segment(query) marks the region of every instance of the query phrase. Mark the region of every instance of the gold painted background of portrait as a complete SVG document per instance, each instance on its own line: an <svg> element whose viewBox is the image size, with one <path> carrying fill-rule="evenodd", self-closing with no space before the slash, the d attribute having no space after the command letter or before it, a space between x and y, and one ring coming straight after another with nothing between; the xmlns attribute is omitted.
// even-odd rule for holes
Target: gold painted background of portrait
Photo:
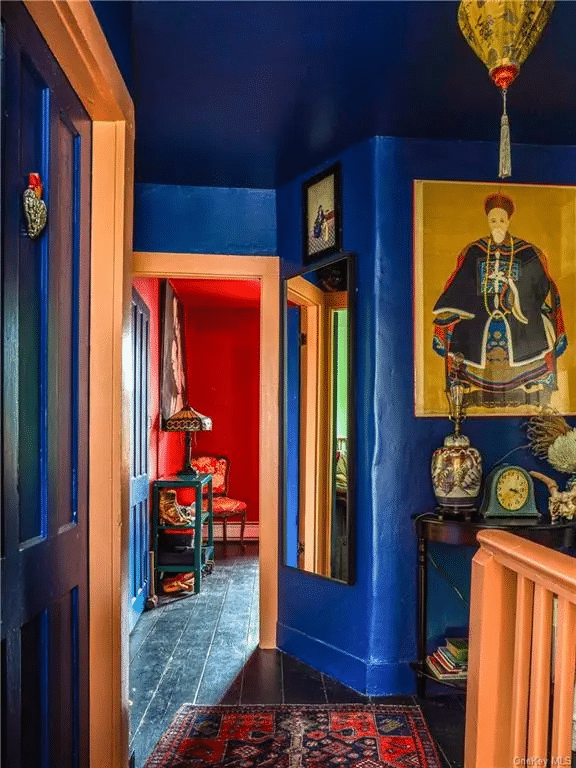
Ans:
<svg viewBox="0 0 576 768"><path fill-rule="evenodd" d="M486 198L500 191L512 199L515 208L508 226L513 246L525 241L543 252L551 284L556 290L557 307L552 307L555 322L560 317L568 345L558 357L554 350L546 354L546 364L555 371L545 380L554 382L551 389L542 388L539 395L530 380L522 386L531 393L523 404L510 405L522 390L517 389L488 394L480 390L476 402L492 398L491 406L469 406L468 415L517 416L533 414L539 405L548 402L564 414L576 414L576 305L575 296L576 250L576 188L542 185L491 184L416 180L414 184L414 288L415 416L447 416L445 359L433 347L435 327L434 309L456 268L459 255L471 244L484 237L488 259L477 259L478 267L490 280L489 285L501 286L497 279L493 281L494 263L500 268L501 280L510 284L506 300L501 299L501 308L511 306L509 318L523 332L526 325L519 324L514 316L526 324L526 301L522 311L511 267L521 272L520 251L507 261L504 246L501 260L494 262L498 248L488 237L490 232L484 205ZM495 296L486 293L474 300L490 304L490 311L499 305ZM492 345L495 327L490 321L485 327ZM481 342L485 351L490 348L486 337ZM543 313L548 317L553 316L547 305ZM549 347L554 340L547 331ZM450 350L449 335L444 348ZM555 297L552 290L549 299Z"/></svg>

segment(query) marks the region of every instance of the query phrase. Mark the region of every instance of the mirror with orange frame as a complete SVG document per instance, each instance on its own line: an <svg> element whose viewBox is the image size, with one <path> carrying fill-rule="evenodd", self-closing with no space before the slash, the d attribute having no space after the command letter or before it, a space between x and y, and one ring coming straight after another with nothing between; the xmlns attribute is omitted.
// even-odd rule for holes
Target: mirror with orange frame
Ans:
<svg viewBox="0 0 576 768"><path fill-rule="evenodd" d="M353 583L354 449L353 418L353 323L354 311L353 255L347 254L317 263L314 268L285 280L284 331L284 560L287 565L347 583Z"/></svg>

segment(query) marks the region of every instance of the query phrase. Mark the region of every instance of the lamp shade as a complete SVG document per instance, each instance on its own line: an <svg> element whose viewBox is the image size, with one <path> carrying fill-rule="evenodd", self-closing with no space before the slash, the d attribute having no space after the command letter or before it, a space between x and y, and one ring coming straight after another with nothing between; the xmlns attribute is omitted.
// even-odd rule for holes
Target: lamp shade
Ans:
<svg viewBox="0 0 576 768"><path fill-rule="evenodd" d="M499 177L502 179L511 176L511 148L510 129L506 107L507 90L517 76L521 66L538 41L554 7L554 0L461 0L458 12L458 23L465 38L471 47L488 69L490 77L502 93L503 107L501 122L499 168Z"/></svg>
<svg viewBox="0 0 576 768"><path fill-rule="evenodd" d="M470 46L487 67L491 78L500 89L507 89L519 72L520 66L526 59L540 38L554 7L553 0L473 0L461 0L458 12L458 22L462 32Z"/></svg>
<svg viewBox="0 0 576 768"><path fill-rule="evenodd" d="M212 420L208 417L198 412L188 405L185 405L182 409L169 418L165 423L164 428L165 431L193 432L202 431L208 431L212 430Z"/></svg>

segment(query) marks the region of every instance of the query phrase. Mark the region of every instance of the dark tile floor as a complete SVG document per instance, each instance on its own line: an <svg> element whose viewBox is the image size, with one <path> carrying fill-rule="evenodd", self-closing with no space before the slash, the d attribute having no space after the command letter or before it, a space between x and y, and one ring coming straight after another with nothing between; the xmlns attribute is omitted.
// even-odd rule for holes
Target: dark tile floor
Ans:
<svg viewBox="0 0 576 768"><path fill-rule="evenodd" d="M432 695L419 701L415 696L387 697L367 697L278 651L264 651L257 648L258 630L258 555L256 544L249 544L243 556L236 544L217 545L215 570L203 579L202 592L143 613L130 637L131 746L135 754L135 767L140 768L182 703L210 704L343 703L363 702L420 704L436 742L445 768L463 768L464 699L462 695Z"/></svg>

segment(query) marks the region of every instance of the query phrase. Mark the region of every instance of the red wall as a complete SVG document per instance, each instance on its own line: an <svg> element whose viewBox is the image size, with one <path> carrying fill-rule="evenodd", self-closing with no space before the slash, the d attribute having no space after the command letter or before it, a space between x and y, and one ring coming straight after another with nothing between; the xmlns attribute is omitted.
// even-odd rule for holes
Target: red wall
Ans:
<svg viewBox="0 0 576 768"><path fill-rule="evenodd" d="M197 307L186 301L186 291L178 291L178 279L171 284L183 300L185 311L185 337L190 405L213 420L213 431L193 434L193 451L227 455L231 462L229 495L247 502L249 521L259 521L259 308ZM151 278L134 278L133 285L150 309L150 413L151 425L149 440L150 460L150 480L174 474L182 468L184 460L184 433L160 432L159 392L160 336L159 301L159 280ZM189 495L184 491L179 493L180 503L190 503Z"/></svg>
<svg viewBox="0 0 576 768"><path fill-rule="evenodd" d="M197 433L193 453L214 453L228 456L231 463L229 495L246 502L248 506L247 520L258 521L259 517L259 360L260 354L259 307L239 308L185 306L186 322L186 343L190 406L213 419L213 431Z"/></svg>

